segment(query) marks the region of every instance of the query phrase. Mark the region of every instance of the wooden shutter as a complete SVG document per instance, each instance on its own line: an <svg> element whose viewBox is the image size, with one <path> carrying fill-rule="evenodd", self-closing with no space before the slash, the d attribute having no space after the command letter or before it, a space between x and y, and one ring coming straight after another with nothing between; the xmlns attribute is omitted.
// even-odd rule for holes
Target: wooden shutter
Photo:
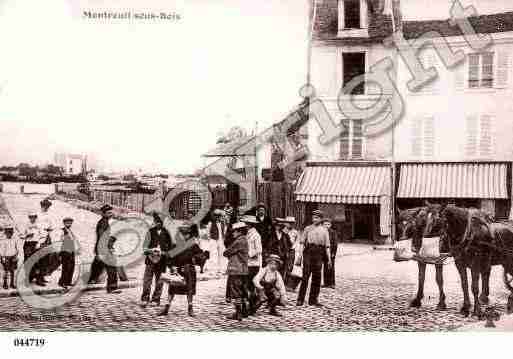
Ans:
<svg viewBox="0 0 513 359"><path fill-rule="evenodd" d="M340 149L340 158L343 159L348 159L350 155L350 146L349 148L350 142L350 133L351 129L347 128L346 130L342 132L341 136Z"/></svg>
<svg viewBox="0 0 513 359"><path fill-rule="evenodd" d="M434 50L429 49L425 50L421 53L420 59L425 69L427 70L433 67L437 68L437 56ZM432 92L436 90L436 86L439 80L439 76L437 78L422 86L419 90L421 92Z"/></svg>
<svg viewBox="0 0 513 359"><path fill-rule="evenodd" d="M510 63L511 57L509 52L505 51L499 51L497 54L497 68L495 86L498 88L506 88L509 86L510 76L510 67L511 69Z"/></svg>
<svg viewBox="0 0 513 359"><path fill-rule="evenodd" d="M492 130L492 116L488 115L481 115L479 123L480 130L479 143L479 147L480 155L485 157L489 157L493 155Z"/></svg>
<svg viewBox="0 0 513 359"><path fill-rule="evenodd" d="M478 123L479 119L477 115L467 115L466 122L466 136L465 155L468 157L475 158L477 155L478 128Z"/></svg>
<svg viewBox="0 0 513 359"><path fill-rule="evenodd" d="M435 134L434 117L430 116L423 119L423 156L428 157L433 157L434 155Z"/></svg>
<svg viewBox="0 0 513 359"><path fill-rule="evenodd" d="M412 156L417 157L421 157L422 155L422 118L417 117L412 119L412 144L411 142L412 148Z"/></svg>
<svg viewBox="0 0 513 359"><path fill-rule="evenodd" d="M453 70L454 80L454 84L456 91L463 91L465 88L465 71L468 65L468 61L456 66Z"/></svg>
<svg viewBox="0 0 513 359"><path fill-rule="evenodd" d="M336 97L335 83L336 77L336 53L331 49L314 48L311 65L312 69L312 83L316 90L317 95L324 97Z"/></svg>
<svg viewBox="0 0 513 359"><path fill-rule="evenodd" d="M358 119L352 121L353 128L352 129L352 158L361 158L363 155L363 127L362 120Z"/></svg>

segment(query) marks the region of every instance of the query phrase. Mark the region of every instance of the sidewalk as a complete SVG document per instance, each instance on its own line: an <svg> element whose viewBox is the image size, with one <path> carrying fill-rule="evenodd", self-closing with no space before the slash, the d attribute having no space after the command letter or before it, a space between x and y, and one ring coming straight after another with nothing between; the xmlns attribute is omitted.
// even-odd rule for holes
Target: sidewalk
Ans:
<svg viewBox="0 0 513 359"><path fill-rule="evenodd" d="M481 321L477 323L466 325L455 330L461 332L496 332L513 331L513 314L509 315L503 315L499 321L495 322L495 328L489 328L485 327L486 321Z"/></svg>

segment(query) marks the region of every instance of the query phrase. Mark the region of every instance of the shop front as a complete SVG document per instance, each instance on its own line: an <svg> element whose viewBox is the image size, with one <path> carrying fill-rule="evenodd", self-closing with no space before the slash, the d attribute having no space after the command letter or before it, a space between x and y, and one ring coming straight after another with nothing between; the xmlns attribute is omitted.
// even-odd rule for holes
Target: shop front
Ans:
<svg viewBox="0 0 513 359"><path fill-rule="evenodd" d="M344 241L359 241L375 243L384 242L390 237L391 215L390 217L391 169L390 164L386 163L360 162L356 163L350 162L323 162L321 163L309 163L299 180L296 190L296 201L304 210L304 221L303 226L309 224L312 211L316 209L320 209L333 220L334 227Z"/></svg>
<svg viewBox="0 0 513 359"><path fill-rule="evenodd" d="M437 203L450 201L461 207L472 207L485 210L499 219L507 219L510 211L510 203L508 191L511 181L511 167L510 163L486 162L474 162L470 163L458 162L456 163L403 163L398 166L397 208L401 209L422 206L426 200Z"/></svg>

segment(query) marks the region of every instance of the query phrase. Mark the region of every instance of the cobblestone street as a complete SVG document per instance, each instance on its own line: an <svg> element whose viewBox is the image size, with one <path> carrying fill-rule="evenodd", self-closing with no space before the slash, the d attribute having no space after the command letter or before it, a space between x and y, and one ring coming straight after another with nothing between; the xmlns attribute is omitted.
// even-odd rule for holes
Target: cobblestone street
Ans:
<svg viewBox="0 0 513 359"><path fill-rule="evenodd" d="M195 310L198 316L194 319L187 316L185 297L177 297L167 318L156 317L157 308L139 308L140 288L129 289L118 295L107 295L104 291L87 293L74 302L56 312L45 312L28 307L20 298L1 299L0 326L2 330L87 330L153 330L176 331L222 330L327 331L335 330L346 331L397 331L452 330L463 325L476 322L474 318L464 318L458 314L461 298L458 280L452 264L445 267L448 310L441 312L436 310L438 295L432 267L428 270L424 304L420 309L410 309L407 304L416 291L416 263L393 263L390 251L373 251L350 255L346 255L338 258L337 290L322 288L320 300L326 306L320 309L311 306L295 307L295 294L289 294L289 306L282 309L283 318L270 317L263 309L256 316L238 323L224 318L232 312L232 307L224 302L224 280L203 281L198 284L198 294L195 298ZM506 293L502 286L500 269L496 268L492 275L492 302L499 304L500 311L504 311Z"/></svg>

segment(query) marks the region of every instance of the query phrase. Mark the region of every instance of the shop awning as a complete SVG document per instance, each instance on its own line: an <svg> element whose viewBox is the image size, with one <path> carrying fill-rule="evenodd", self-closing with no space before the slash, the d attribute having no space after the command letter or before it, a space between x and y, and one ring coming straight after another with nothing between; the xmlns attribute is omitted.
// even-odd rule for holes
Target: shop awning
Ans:
<svg viewBox="0 0 513 359"><path fill-rule="evenodd" d="M381 195L389 196L390 171L390 167L386 166L349 166L341 165L339 166L308 166L299 181L296 191L296 200L304 202L329 203L360 204L379 204Z"/></svg>
<svg viewBox="0 0 513 359"><path fill-rule="evenodd" d="M437 164L402 164L400 167L400 179L397 198L470 198L493 199L507 199L508 195L506 183L507 164L493 163L442 163Z"/></svg>

